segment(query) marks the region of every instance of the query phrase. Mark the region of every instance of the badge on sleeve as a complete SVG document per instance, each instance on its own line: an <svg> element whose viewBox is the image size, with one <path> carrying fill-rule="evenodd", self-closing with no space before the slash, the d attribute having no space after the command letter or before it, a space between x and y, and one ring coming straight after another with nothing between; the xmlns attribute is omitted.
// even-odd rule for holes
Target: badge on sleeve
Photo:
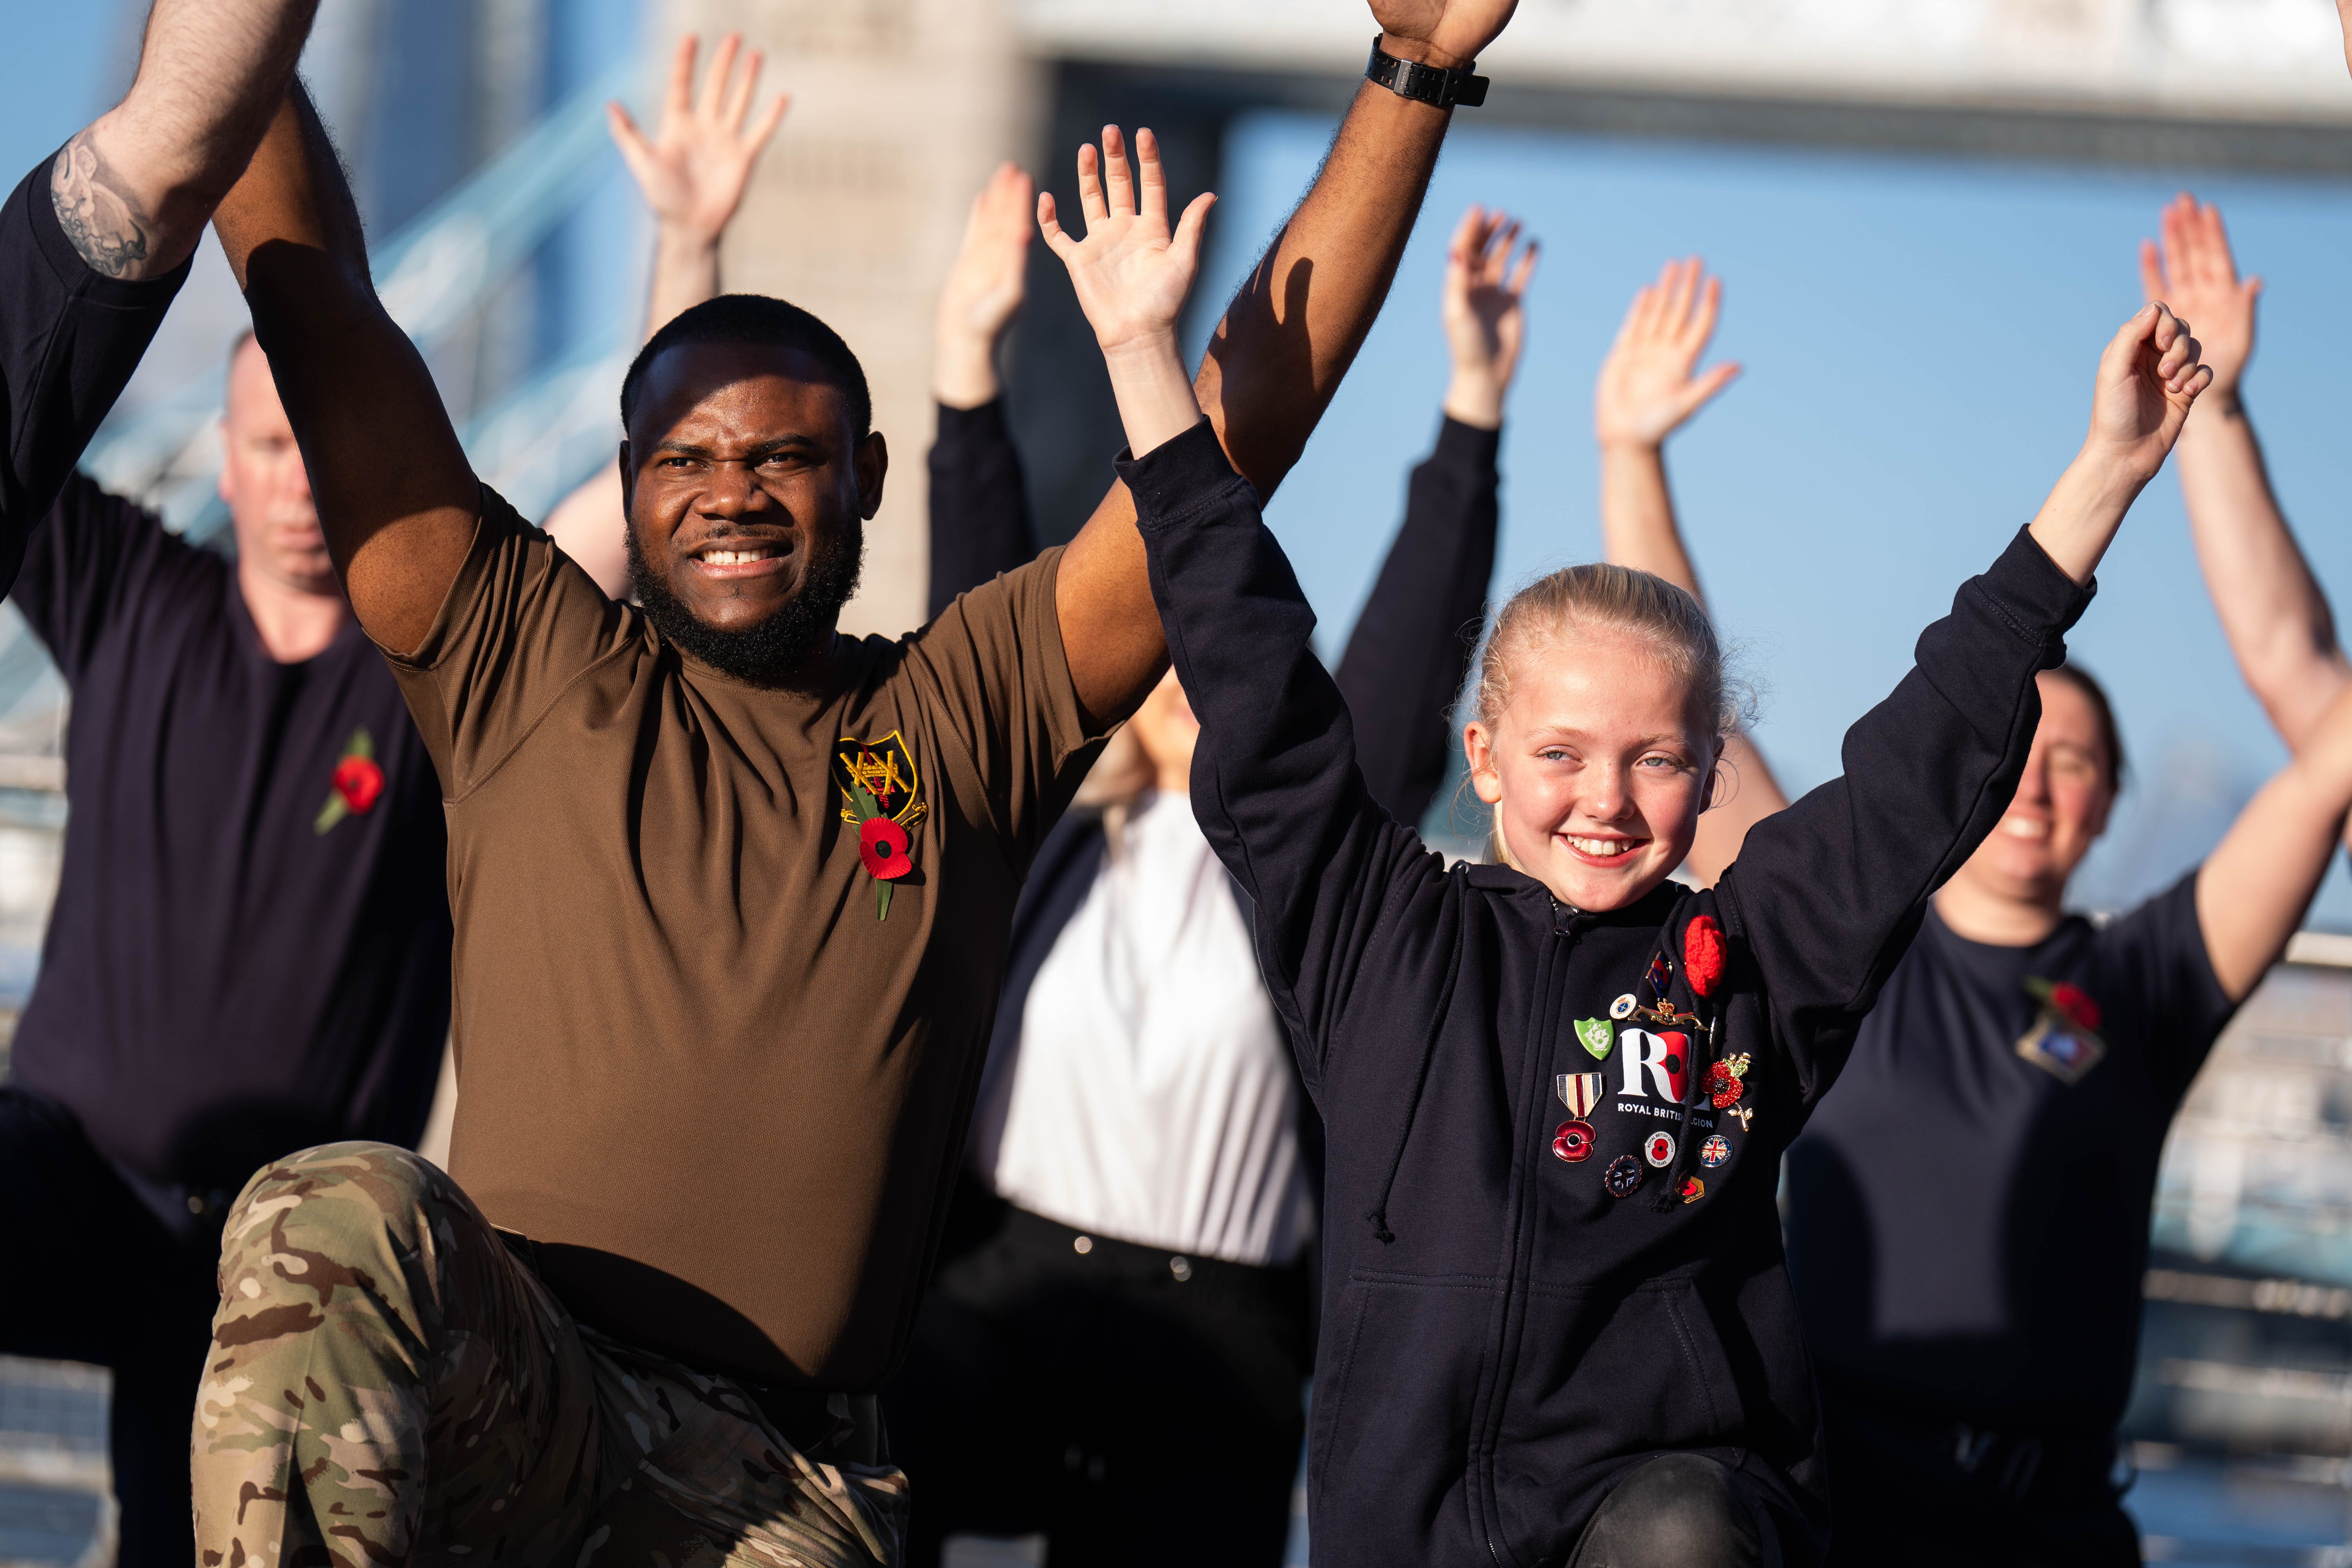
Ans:
<svg viewBox="0 0 2352 1568"><path fill-rule="evenodd" d="M1555 1084L1558 1096L1573 1115L1580 1119L1589 1116L1605 1091L1605 1076L1599 1072L1556 1075Z"/></svg>
<svg viewBox="0 0 2352 1568"><path fill-rule="evenodd" d="M1603 1172L1603 1186L1611 1195L1621 1198L1629 1196L1640 1187L1644 1177L1641 1163L1633 1155L1623 1155L1612 1162Z"/></svg>
<svg viewBox="0 0 2352 1568"><path fill-rule="evenodd" d="M1574 1027L1578 1039L1590 1055L1597 1060L1606 1060L1612 1047L1612 1030L1610 1022L1603 1019L1577 1019Z"/></svg>
<svg viewBox="0 0 2352 1568"><path fill-rule="evenodd" d="M1709 1168L1718 1167L1727 1163L1730 1154L1727 1141L1720 1134L1710 1135L1703 1143L1700 1152L1701 1163Z"/></svg>
<svg viewBox="0 0 2352 1568"><path fill-rule="evenodd" d="M1595 1131L1587 1121L1580 1119L1562 1123L1556 1131L1552 1142L1552 1150L1557 1157L1567 1163L1581 1163L1591 1155L1595 1145Z"/></svg>
<svg viewBox="0 0 2352 1568"><path fill-rule="evenodd" d="M2053 983L2028 976L2022 984L2038 1004L2035 1025L2015 1045L2018 1055L2070 1085L2078 1081L2102 1061L2107 1048L2097 1032L2102 1015L2097 1003L2077 985L2064 982Z"/></svg>
<svg viewBox="0 0 2352 1568"><path fill-rule="evenodd" d="M1676 1143L1673 1134L1661 1131L1651 1133L1643 1145L1643 1157L1652 1167L1664 1168L1672 1164L1676 1155Z"/></svg>
<svg viewBox="0 0 2352 1568"><path fill-rule="evenodd" d="M1637 1003L1633 994L1629 993L1621 995L1613 1001L1610 1008L1610 1017L1621 1021L1631 1016L1636 1008Z"/></svg>

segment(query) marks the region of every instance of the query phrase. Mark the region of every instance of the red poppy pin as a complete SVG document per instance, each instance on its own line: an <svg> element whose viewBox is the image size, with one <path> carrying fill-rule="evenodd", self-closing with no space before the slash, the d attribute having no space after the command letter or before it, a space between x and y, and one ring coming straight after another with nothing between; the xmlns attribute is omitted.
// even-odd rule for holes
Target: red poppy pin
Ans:
<svg viewBox="0 0 2352 1568"><path fill-rule="evenodd" d="M2037 1004L2035 1023L2017 1043L2017 1054L2067 1083L2076 1082L2101 1061L2107 1048L2098 1032L2103 1012L2095 999L2075 984L2027 976L2022 986Z"/></svg>
<svg viewBox="0 0 2352 1568"><path fill-rule="evenodd" d="M373 739L367 728L354 730L331 775L331 792L314 822L314 832L324 836L347 816L368 814L381 796L384 786L384 772L373 757Z"/></svg>
<svg viewBox="0 0 2352 1568"><path fill-rule="evenodd" d="M1721 982L1727 966L1727 947L1722 929L1711 915L1700 914L1686 924L1684 941L1684 969L1693 993L1701 998L1712 995Z"/></svg>
<svg viewBox="0 0 2352 1568"><path fill-rule="evenodd" d="M920 781L911 756L898 732L894 731L877 742L842 737L836 743L833 772L845 801L843 816L858 824L858 852L863 868L877 881L877 920L886 921L894 883L912 870L908 826L920 820L927 810L920 797Z"/></svg>

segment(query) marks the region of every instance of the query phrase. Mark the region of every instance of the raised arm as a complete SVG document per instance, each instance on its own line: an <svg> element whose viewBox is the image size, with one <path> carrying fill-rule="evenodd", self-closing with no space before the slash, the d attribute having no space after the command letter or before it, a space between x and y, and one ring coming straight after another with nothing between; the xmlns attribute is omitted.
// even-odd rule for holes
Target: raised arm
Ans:
<svg viewBox="0 0 2352 1568"><path fill-rule="evenodd" d="M676 51L660 122L649 140L619 101L606 105L611 133L658 225L646 335L647 339L680 312L719 293L719 247L759 156L785 115L791 100L779 94L754 121L750 116L764 57L754 48L737 73L741 37L730 33L719 44L698 93L693 80L698 41L689 33ZM545 528L611 598L622 598L629 592L625 502L617 462L598 471L550 512Z"/></svg>
<svg viewBox="0 0 2352 1568"><path fill-rule="evenodd" d="M2308 910L2352 810L2352 682L2345 682L2308 731L2294 760L2254 795L2200 870L2196 891L2197 913L2215 976L2231 1001L2242 1000L2280 956Z"/></svg>
<svg viewBox="0 0 2352 1568"><path fill-rule="evenodd" d="M960 253L942 288L936 317L934 385L938 430L929 457L929 615L935 616L960 595L1031 559L1037 551L1020 462L1006 425L997 367L998 346L1024 300L1028 246L1034 230L1034 183L1013 163L1002 163L973 201Z"/></svg>
<svg viewBox="0 0 2352 1568"><path fill-rule="evenodd" d="M1453 236L1442 295L1442 315L1453 364L1436 448L1411 475L1405 515L1334 676L1354 721L1359 764L1373 799L1408 827L1419 822L1443 782L1451 748L1450 711L1475 643L1494 566L1498 517L1496 458L1504 407L1524 337L1523 296L1536 268L1537 246L1516 247L1520 226L1505 212L1472 206Z"/></svg>
<svg viewBox="0 0 2352 1568"><path fill-rule="evenodd" d="M1201 402L1239 471L1267 497L1294 464L1378 313L1412 228L1452 113L1368 82L1360 85L1316 181L1227 309L1196 379ZM1057 609L1068 661L1080 701L1097 718L1123 718L1154 685L1168 658L1130 498L1117 486L1063 556L1057 582ZM1372 8L1388 54L1446 68L1465 68L1508 21L1517 0L1377 0Z"/></svg>
<svg viewBox="0 0 2352 1568"><path fill-rule="evenodd" d="M2219 210L2184 194L2162 211L2162 243L2142 242L2141 270L2147 299L2163 301L2194 326L2213 381L2183 429L2176 461L2202 573L2242 674L2290 749L2298 748L2352 674L2336 637L2330 609L2278 505L2241 389L2254 342L2260 279L2240 279Z"/></svg>
<svg viewBox="0 0 2352 1568"><path fill-rule="evenodd" d="M1722 286L1693 258L1666 263L1656 283L1639 289L1597 380L1594 403L1601 475L1601 518L1606 560L1655 574L1706 602L1679 530L1663 457L1664 442L1737 376L1739 366L1727 363L1697 371L1719 316ZM1759 752L1744 731L1729 738L1718 764L1714 798L1702 816L1686 865L1701 884L1711 885L1736 858L1753 823L1786 806L1787 799Z"/></svg>
<svg viewBox="0 0 2352 1568"><path fill-rule="evenodd" d="M70 140L56 158L50 189L60 226L86 264L103 276L122 279L152 279L170 272L191 256L215 208L238 178L278 107L316 9L317 0L156 0L147 20L136 80L122 102Z"/></svg>
<svg viewBox="0 0 2352 1568"><path fill-rule="evenodd" d="M422 644L467 554L480 510L480 491L422 357L383 309L372 285L359 216L335 153L299 82L291 86L247 170L215 215L215 228L245 296L302 454L331 553L362 626L378 645L398 653Z"/></svg>

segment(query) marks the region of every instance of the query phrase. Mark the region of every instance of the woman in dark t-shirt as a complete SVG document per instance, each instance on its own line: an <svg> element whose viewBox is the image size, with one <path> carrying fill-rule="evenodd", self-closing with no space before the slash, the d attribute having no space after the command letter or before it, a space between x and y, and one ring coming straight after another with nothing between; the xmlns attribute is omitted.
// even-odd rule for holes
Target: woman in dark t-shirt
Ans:
<svg viewBox="0 0 2352 1568"><path fill-rule="evenodd" d="M2112 1480L2116 1436L2134 1370L2150 1206L2166 1129L2213 1041L2301 920L2344 824L2341 752L2352 732L2352 706L2308 708L2297 761L2263 789L2207 861L2166 891L2102 926L2064 911L2067 881L2106 824L2123 771L2123 751L2105 693L2081 669L2063 666L2039 678L2042 718L2008 814L1923 911L1923 927L1860 1029L1846 1070L1789 1152L1785 1242L1828 1427L1834 1563L2137 1563L2138 1541ZM1612 558L1696 588L1666 491L1658 440L1612 406L1692 400L1711 313L1637 308L1602 376L1603 522ZM2198 333L2217 381L2191 416L2179 447L2184 473L2210 458L2220 407L2240 421L2233 389L2247 332L2217 331L2224 302L2161 290ZM1740 772L1734 807L1706 817L1688 869L1710 883L1735 859L1746 827L1786 803L1757 757ZM2325 609L2274 513L2264 555L2303 575L2295 582L2213 581L2234 634L2232 594L2305 605L2305 631L2324 629Z"/></svg>

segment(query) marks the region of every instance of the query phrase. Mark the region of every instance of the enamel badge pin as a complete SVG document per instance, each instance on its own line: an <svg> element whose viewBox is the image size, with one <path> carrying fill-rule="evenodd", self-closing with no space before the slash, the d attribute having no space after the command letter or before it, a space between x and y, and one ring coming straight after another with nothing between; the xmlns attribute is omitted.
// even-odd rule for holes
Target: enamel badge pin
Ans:
<svg viewBox="0 0 2352 1568"><path fill-rule="evenodd" d="M2107 1049L2098 1032L2102 1010L2090 995L2074 984L2027 977L2022 984L2038 1004L2035 1025L2017 1042L2016 1054L2070 1085L2077 1082L2102 1060Z"/></svg>
<svg viewBox="0 0 2352 1568"><path fill-rule="evenodd" d="M1559 1099L1573 1115L1580 1119L1589 1116L1604 1093L1605 1077L1601 1072L1558 1074L1555 1080L1556 1091Z"/></svg>
<svg viewBox="0 0 2352 1568"><path fill-rule="evenodd" d="M920 797L921 782L909 752L898 731L876 741L841 736L835 746L832 774L842 797L841 817L859 825L858 853L865 868L877 881L877 920L887 920L893 883L912 870L908 829L921 820L928 808Z"/></svg>
<svg viewBox="0 0 2352 1568"><path fill-rule="evenodd" d="M1629 1196L1640 1187L1644 1177L1641 1163L1631 1155L1623 1155L1612 1162L1604 1171L1602 1178L1604 1188L1611 1195L1621 1198Z"/></svg>
<svg viewBox="0 0 2352 1568"><path fill-rule="evenodd" d="M1562 1123L1556 1131L1552 1143L1552 1151L1558 1158L1568 1163L1581 1163L1591 1154L1595 1142L1595 1131L1589 1123L1580 1119Z"/></svg>
<svg viewBox="0 0 2352 1568"><path fill-rule="evenodd" d="M1621 1021L1631 1016L1638 1005L1634 995L1630 993L1619 995L1612 1003L1610 1009L1611 1017Z"/></svg>
<svg viewBox="0 0 2352 1568"><path fill-rule="evenodd" d="M1744 1080L1752 1058L1748 1053L1740 1053L1712 1063L1707 1072L1705 1088L1713 1107L1719 1110L1730 1108L1743 1097L1745 1088Z"/></svg>
<svg viewBox="0 0 2352 1568"><path fill-rule="evenodd" d="M1578 1019L1574 1026L1576 1036L1588 1053L1597 1060L1607 1060L1612 1046L1612 1031L1610 1022L1604 1019Z"/></svg>
<svg viewBox="0 0 2352 1568"><path fill-rule="evenodd" d="M1710 1168L1718 1167L1727 1163L1731 1154L1727 1142L1720 1133L1706 1137L1701 1147L1700 1157L1702 1164Z"/></svg>
<svg viewBox="0 0 2352 1568"><path fill-rule="evenodd" d="M1705 1196L1705 1184L1700 1178L1695 1176L1686 1178L1680 1192L1681 1201L1685 1205L1696 1203Z"/></svg>
<svg viewBox="0 0 2352 1568"><path fill-rule="evenodd" d="M1676 1152L1676 1143L1673 1135L1662 1131L1651 1133L1643 1144L1643 1157L1652 1167L1664 1168L1673 1163Z"/></svg>

